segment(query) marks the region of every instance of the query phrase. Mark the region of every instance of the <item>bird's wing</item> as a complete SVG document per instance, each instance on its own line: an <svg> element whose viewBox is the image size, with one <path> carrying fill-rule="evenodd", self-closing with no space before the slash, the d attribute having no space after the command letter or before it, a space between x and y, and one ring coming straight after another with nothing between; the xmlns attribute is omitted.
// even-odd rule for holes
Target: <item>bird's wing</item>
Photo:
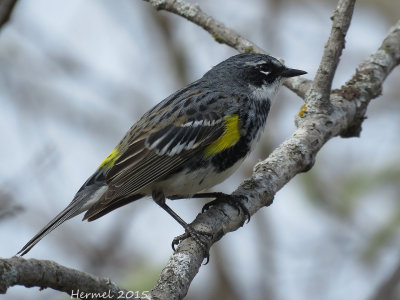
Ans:
<svg viewBox="0 0 400 300"><path fill-rule="evenodd" d="M172 173L180 167L189 159L198 153L204 153L208 146L216 142L229 131L233 129L227 125L227 120L217 113L208 114L206 119L203 113L201 121L196 115L183 124L172 123L159 130L137 136L129 145L127 149L116 161L107 173L106 178L108 189L101 199L90 208L85 214L84 219L93 219L97 215L110 207L117 206L117 202L125 198L140 192L139 190L148 185Z"/></svg>

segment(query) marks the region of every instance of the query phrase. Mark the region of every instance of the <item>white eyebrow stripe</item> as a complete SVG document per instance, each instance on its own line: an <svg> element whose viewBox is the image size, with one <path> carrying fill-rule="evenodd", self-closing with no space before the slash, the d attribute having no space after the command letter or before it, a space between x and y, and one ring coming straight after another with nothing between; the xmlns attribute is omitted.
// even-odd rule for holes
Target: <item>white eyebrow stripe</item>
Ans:
<svg viewBox="0 0 400 300"><path fill-rule="evenodd" d="M268 71L259 71L262 73L266 75L268 75L272 72Z"/></svg>
<svg viewBox="0 0 400 300"><path fill-rule="evenodd" d="M258 60L260 61L252 62L246 62L245 65L252 66L257 66L268 63L264 60Z"/></svg>

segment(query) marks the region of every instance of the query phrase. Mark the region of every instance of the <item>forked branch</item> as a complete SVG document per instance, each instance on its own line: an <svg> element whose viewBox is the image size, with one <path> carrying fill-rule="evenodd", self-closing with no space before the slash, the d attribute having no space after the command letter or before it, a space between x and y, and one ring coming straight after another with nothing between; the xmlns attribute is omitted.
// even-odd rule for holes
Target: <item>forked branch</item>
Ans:
<svg viewBox="0 0 400 300"><path fill-rule="evenodd" d="M264 160L256 165L252 176L241 184L233 194L247 197L248 201L244 204L252 215L261 208L271 204L276 193L294 176L311 168L318 152L326 141L336 136L354 136L358 134L370 100L380 95L382 84L391 71L400 63L400 21L392 28L378 50L360 64L353 77L339 90L330 91L330 86L344 43L344 37L351 19L354 1L340 0L337 10L335 11L332 32L327 44L327 49L321 61L324 66L316 77L313 87L318 94L330 94L331 113L327 114L305 109L296 119L297 130ZM50 287L70 294L70 290L82 289L84 291L111 291L115 294L122 290L110 281L67 268L48 261L28 260L14 257L0 260L0 293L5 293L8 287L15 285ZM181 299L186 295L192 280L197 273L203 260L203 250L190 238L183 241L169 260L151 294L154 299ZM179 0L145 0L157 8L166 10L179 15L199 25L212 34L218 42L222 42L242 52L263 52L260 48L202 12L199 7ZM213 237L209 244L209 247L227 233L240 228L244 222L244 215L237 215L237 210L227 205L222 204L212 207L204 213L198 215L192 225L196 229L212 233ZM311 85L310 81L302 79L287 81L286 85L306 100L306 105L311 104L310 93L306 93Z"/></svg>

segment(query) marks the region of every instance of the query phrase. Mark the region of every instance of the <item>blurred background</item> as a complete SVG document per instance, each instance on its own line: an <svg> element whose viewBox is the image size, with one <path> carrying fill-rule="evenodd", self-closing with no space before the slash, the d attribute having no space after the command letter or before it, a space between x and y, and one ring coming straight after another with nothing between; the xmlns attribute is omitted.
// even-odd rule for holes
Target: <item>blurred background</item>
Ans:
<svg viewBox="0 0 400 300"><path fill-rule="evenodd" d="M16 5L10 20L0 31L0 240L0 257L11 257L44 225L70 202L75 193L113 148L128 129L144 112L176 90L197 79L213 66L237 52L217 42L202 29L177 16L164 12L156 12L148 3L137 0L69 0L19 0ZM372 299L400 299L398 284L400 269L400 92L399 88L400 74L398 67L387 79L383 88L383 95L370 104L360 138L345 139L335 138L323 147L312 170L297 176L278 193L272 206L261 210L243 228L226 236L211 249L211 263L202 267L193 282L186 299ZM65 223L33 248L26 258L50 259L69 267L110 278L126 289L136 291L150 290L172 252L170 245L173 238L183 232L182 228L167 214L149 199L144 199L113 212L94 222L82 224L80 216ZM331 26L330 18L337 1L296 0L234 0L228 1L204 0L198 2L203 10L275 56L284 58L288 66L308 71L306 78L313 79ZM400 17L400 2L396 0L361 0L357 2L344 53L334 81L335 89L351 78L358 64L378 48L389 29ZM268 120L267 129L258 147L235 175L213 190L231 192L250 174L255 163L264 158L295 130L294 117L300 109L302 100L283 87ZM3 298L9 299L65 299L70 297L50 289L11 287ZM199 213L204 202L183 200L169 203L185 220L190 221ZM383 298L378 295L392 291Z"/></svg>

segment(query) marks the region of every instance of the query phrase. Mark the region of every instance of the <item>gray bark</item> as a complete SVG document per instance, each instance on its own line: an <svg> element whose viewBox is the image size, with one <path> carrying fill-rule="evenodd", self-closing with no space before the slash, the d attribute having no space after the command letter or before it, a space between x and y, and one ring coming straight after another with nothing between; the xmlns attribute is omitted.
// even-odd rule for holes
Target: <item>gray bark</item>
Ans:
<svg viewBox="0 0 400 300"><path fill-rule="evenodd" d="M308 171L314 164L317 153L329 139L340 136L345 137L359 136L369 102L381 94L383 81L400 62L400 21L393 26L379 49L359 65L351 79L339 89L331 91L331 84L345 41L345 36L349 26L355 1L340 0L333 16L333 25L318 72L314 81L298 78L287 80L285 85L305 100L305 106L296 118L297 128L293 134L268 156L269 157L255 166L251 177L246 179L232 194L244 196L247 200L243 202L252 215L261 208L272 204L275 194L297 174ZM15 285L50 287L66 292L79 287L83 290L106 291L110 289L114 292L121 290L110 281L64 267L48 261L26 260L14 257L0 260L0 293L5 293L8 287ZM151 293L152 299L182 299L186 294L203 261L203 250L190 238L181 242L177 250L170 258ZM198 6L177 0L145 0L159 10L163 9L183 17L207 30L218 42L227 44L241 52L265 52L258 47L204 13ZM209 247L228 233L236 230L244 225L245 216L228 205L220 204L197 216L192 225L196 229L209 232L212 236L209 243Z"/></svg>

